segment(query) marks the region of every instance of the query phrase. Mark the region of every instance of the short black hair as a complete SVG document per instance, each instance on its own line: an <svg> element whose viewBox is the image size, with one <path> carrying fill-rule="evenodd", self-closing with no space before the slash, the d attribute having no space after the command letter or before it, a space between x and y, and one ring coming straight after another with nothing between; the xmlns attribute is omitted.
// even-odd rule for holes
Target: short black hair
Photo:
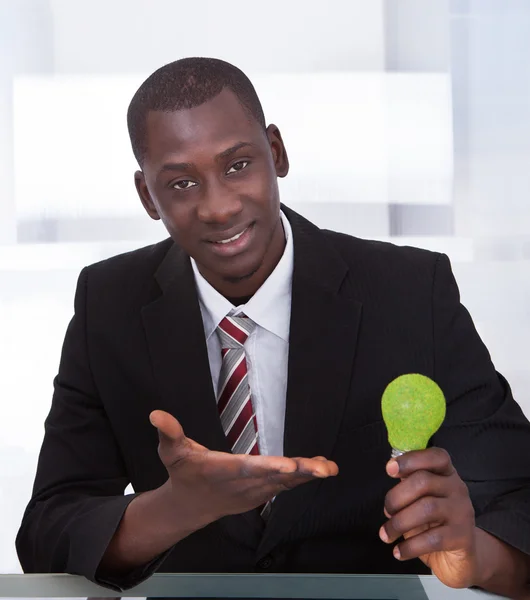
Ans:
<svg viewBox="0 0 530 600"><path fill-rule="evenodd" d="M235 94L242 106L265 130L266 126L262 106L252 83L242 71L233 65L220 59L201 57L191 57L174 61L159 68L146 79L135 93L130 103L127 114L127 123L133 152L141 167L146 151L146 120L149 111L158 111L171 112L198 106L218 95L224 88L228 88Z"/></svg>

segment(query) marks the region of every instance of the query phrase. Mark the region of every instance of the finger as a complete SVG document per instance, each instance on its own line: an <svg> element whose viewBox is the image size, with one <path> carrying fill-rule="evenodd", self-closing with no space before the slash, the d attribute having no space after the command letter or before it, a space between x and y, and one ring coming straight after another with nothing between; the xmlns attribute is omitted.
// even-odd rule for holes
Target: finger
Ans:
<svg viewBox="0 0 530 600"><path fill-rule="evenodd" d="M209 451L198 458L202 463L202 474L212 481L245 480L249 481L249 487L268 485L274 486L274 494L276 490L289 489L316 478L328 477L328 472L333 472L337 470L336 466L324 464L320 461L312 461L312 459L294 459L286 457L262 455L240 455L213 451ZM298 465L301 460L305 466Z"/></svg>
<svg viewBox="0 0 530 600"><path fill-rule="evenodd" d="M339 468L337 464L333 461L329 460L326 458L322 456L317 456L312 458L314 459L312 460L317 460L326 463L327 467L330 471L329 476L334 476L338 475L339 471Z"/></svg>
<svg viewBox="0 0 530 600"><path fill-rule="evenodd" d="M386 543L392 543L402 536L418 528L429 526L433 527L448 523L448 517L447 513L448 505L447 500L430 496L426 496L418 500L411 505L397 513L382 526L379 533L382 540Z"/></svg>
<svg viewBox="0 0 530 600"><path fill-rule="evenodd" d="M401 542L394 548L393 553L398 560L408 560L436 552L462 550L466 550L470 548L470 537L466 528L444 525L429 529L410 538Z"/></svg>
<svg viewBox="0 0 530 600"><path fill-rule="evenodd" d="M149 418L152 425L157 428L161 441L165 441L177 444L181 444L185 441L186 437L180 423L170 414L161 410L155 410L150 413Z"/></svg>
<svg viewBox="0 0 530 600"><path fill-rule="evenodd" d="M224 452L212 451L208 451L200 455L199 459L202 464L202 468L204 476L215 481L242 480L253 480L260 479L267 482L271 476L286 473L295 473L297 469L296 463L291 458L262 455L233 454Z"/></svg>
<svg viewBox="0 0 530 600"><path fill-rule="evenodd" d="M433 447L425 450L411 451L389 461L386 468L388 474L393 477L405 478L419 470L426 470L442 476L449 476L453 474L455 470L448 452L441 448Z"/></svg>
<svg viewBox="0 0 530 600"><path fill-rule="evenodd" d="M274 475L270 478L279 484L281 491L293 488L316 479L323 479L338 474L338 467L333 461L322 460L302 459L298 456L295 460L299 463L299 468L295 473L287 474Z"/></svg>
<svg viewBox="0 0 530 600"><path fill-rule="evenodd" d="M307 465L302 469L299 465L300 459L295 459L279 456L237 454L210 451L202 457L205 473L210 477L222 479L238 478L243 479L261 479L267 481L275 481L274 477L284 476L293 478L322 476L322 473L315 475L313 473L315 467L322 471L322 464L319 460ZM307 462L312 459L303 459Z"/></svg>
<svg viewBox="0 0 530 600"><path fill-rule="evenodd" d="M288 491L316 479L314 476L302 474L299 472L288 474L277 474L271 475L267 478L260 478L248 480L249 486L247 489L254 487L258 489L258 497L263 500L256 505L262 504L265 501L270 500L283 492Z"/></svg>
<svg viewBox="0 0 530 600"><path fill-rule="evenodd" d="M234 457L238 462L240 474L241 477L256 478L270 477L274 475L287 474L292 474L297 472L298 467L295 460L287 457L262 455L228 455Z"/></svg>
<svg viewBox="0 0 530 600"><path fill-rule="evenodd" d="M328 460L324 457L310 458L298 457L294 459L297 464L298 472L320 478L325 478L337 475L339 470L337 464L333 461Z"/></svg>
<svg viewBox="0 0 530 600"><path fill-rule="evenodd" d="M431 472L422 470L414 473L399 483L386 494L385 498L384 507L387 515L392 516L415 502L422 497L428 496L441 498L447 497L454 492L458 484L458 480L452 478L436 475Z"/></svg>

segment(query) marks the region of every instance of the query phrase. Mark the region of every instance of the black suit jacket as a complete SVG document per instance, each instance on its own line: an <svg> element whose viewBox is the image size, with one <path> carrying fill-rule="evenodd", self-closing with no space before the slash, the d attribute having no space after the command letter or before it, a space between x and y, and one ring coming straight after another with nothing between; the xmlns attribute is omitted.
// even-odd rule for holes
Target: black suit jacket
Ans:
<svg viewBox="0 0 530 600"><path fill-rule="evenodd" d="M460 303L457 287L446 255L358 239L315 227L296 213L284 208L293 228L294 264L284 451L286 456L325 456L338 462L340 473L336 478L312 482L278 496L266 526L255 511L222 519L187 537L153 563L122 578L100 579L96 568L132 496L122 496L129 481L137 494L158 487L168 478L157 454L157 434L147 418L152 409L165 409L178 419L189 437L214 450L229 451L217 414L200 311L189 258L170 240L95 264L81 271L76 294L75 313L66 335L33 491L17 539L18 555L25 572L70 572L124 590L154 572L315 572L384 573L429 572L419 560L399 563L378 537L385 493L396 483L384 473L390 450L379 403L387 383L403 373L418 372L433 378L442 387L448 402L447 419L432 442L448 450L461 477L468 483L479 526L530 555L530 426L512 397L508 384L496 371L466 309Z"/></svg>

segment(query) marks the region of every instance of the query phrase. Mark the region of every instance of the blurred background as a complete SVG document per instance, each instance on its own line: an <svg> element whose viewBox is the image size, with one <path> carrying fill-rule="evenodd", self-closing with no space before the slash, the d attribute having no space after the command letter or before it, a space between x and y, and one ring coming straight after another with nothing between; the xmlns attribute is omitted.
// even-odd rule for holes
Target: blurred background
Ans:
<svg viewBox="0 0 530 600"><path fill-rule="evenodd" d="M281 128L293 168L282 184L282 201L320 225L359 236L432 249L449 254L462 296L498 370L510 380L517 400L530 416L530 208L530 2L523 0L271 0L229 4L206 0L0 0L0 404L0 573L21 572L13 543L30 492L64 334L73 310L73 296L78 273L85 264L166 238L166 231L144 213L133 186L134 159L129 146L125 116L129 99L143 80L160 65L185 56L213 56L233 62L251 77L263 102L266 118Z"/></svg>

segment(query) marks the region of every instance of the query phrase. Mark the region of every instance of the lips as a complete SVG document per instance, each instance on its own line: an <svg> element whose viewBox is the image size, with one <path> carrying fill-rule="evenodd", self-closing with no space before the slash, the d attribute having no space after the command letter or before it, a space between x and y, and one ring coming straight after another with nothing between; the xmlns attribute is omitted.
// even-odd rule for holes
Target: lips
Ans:
<svg viewBox="0 0 530 600"><path fill-rule="evenodd" d="M208 244L209 248L216 254L223 257L231 257L239 254L247 250L251 243L254 236L255 224L253 222L245 228L234 233L223 234L223 236L216 240L210 240Z"/></svg>
<svg viewBox="0 0 530 600"><path fill-rule="evenodd" d="M207 239L208 242L213 243L222 243L220 244L228 243L234 241L240 237L247 229L253 225L252 223L242 228L241 226L234 228L230 231L224 232L217 236L213 236Z"/></svg>
<svg viewBox="0 0 530 600"><path fill-rule="evenodd" d="M233 242L240 238L248 229L248 227L247 226L244 230L237 234L232 237L221 240L215 242L213 243L221 244L225 244Z"/></svg>

